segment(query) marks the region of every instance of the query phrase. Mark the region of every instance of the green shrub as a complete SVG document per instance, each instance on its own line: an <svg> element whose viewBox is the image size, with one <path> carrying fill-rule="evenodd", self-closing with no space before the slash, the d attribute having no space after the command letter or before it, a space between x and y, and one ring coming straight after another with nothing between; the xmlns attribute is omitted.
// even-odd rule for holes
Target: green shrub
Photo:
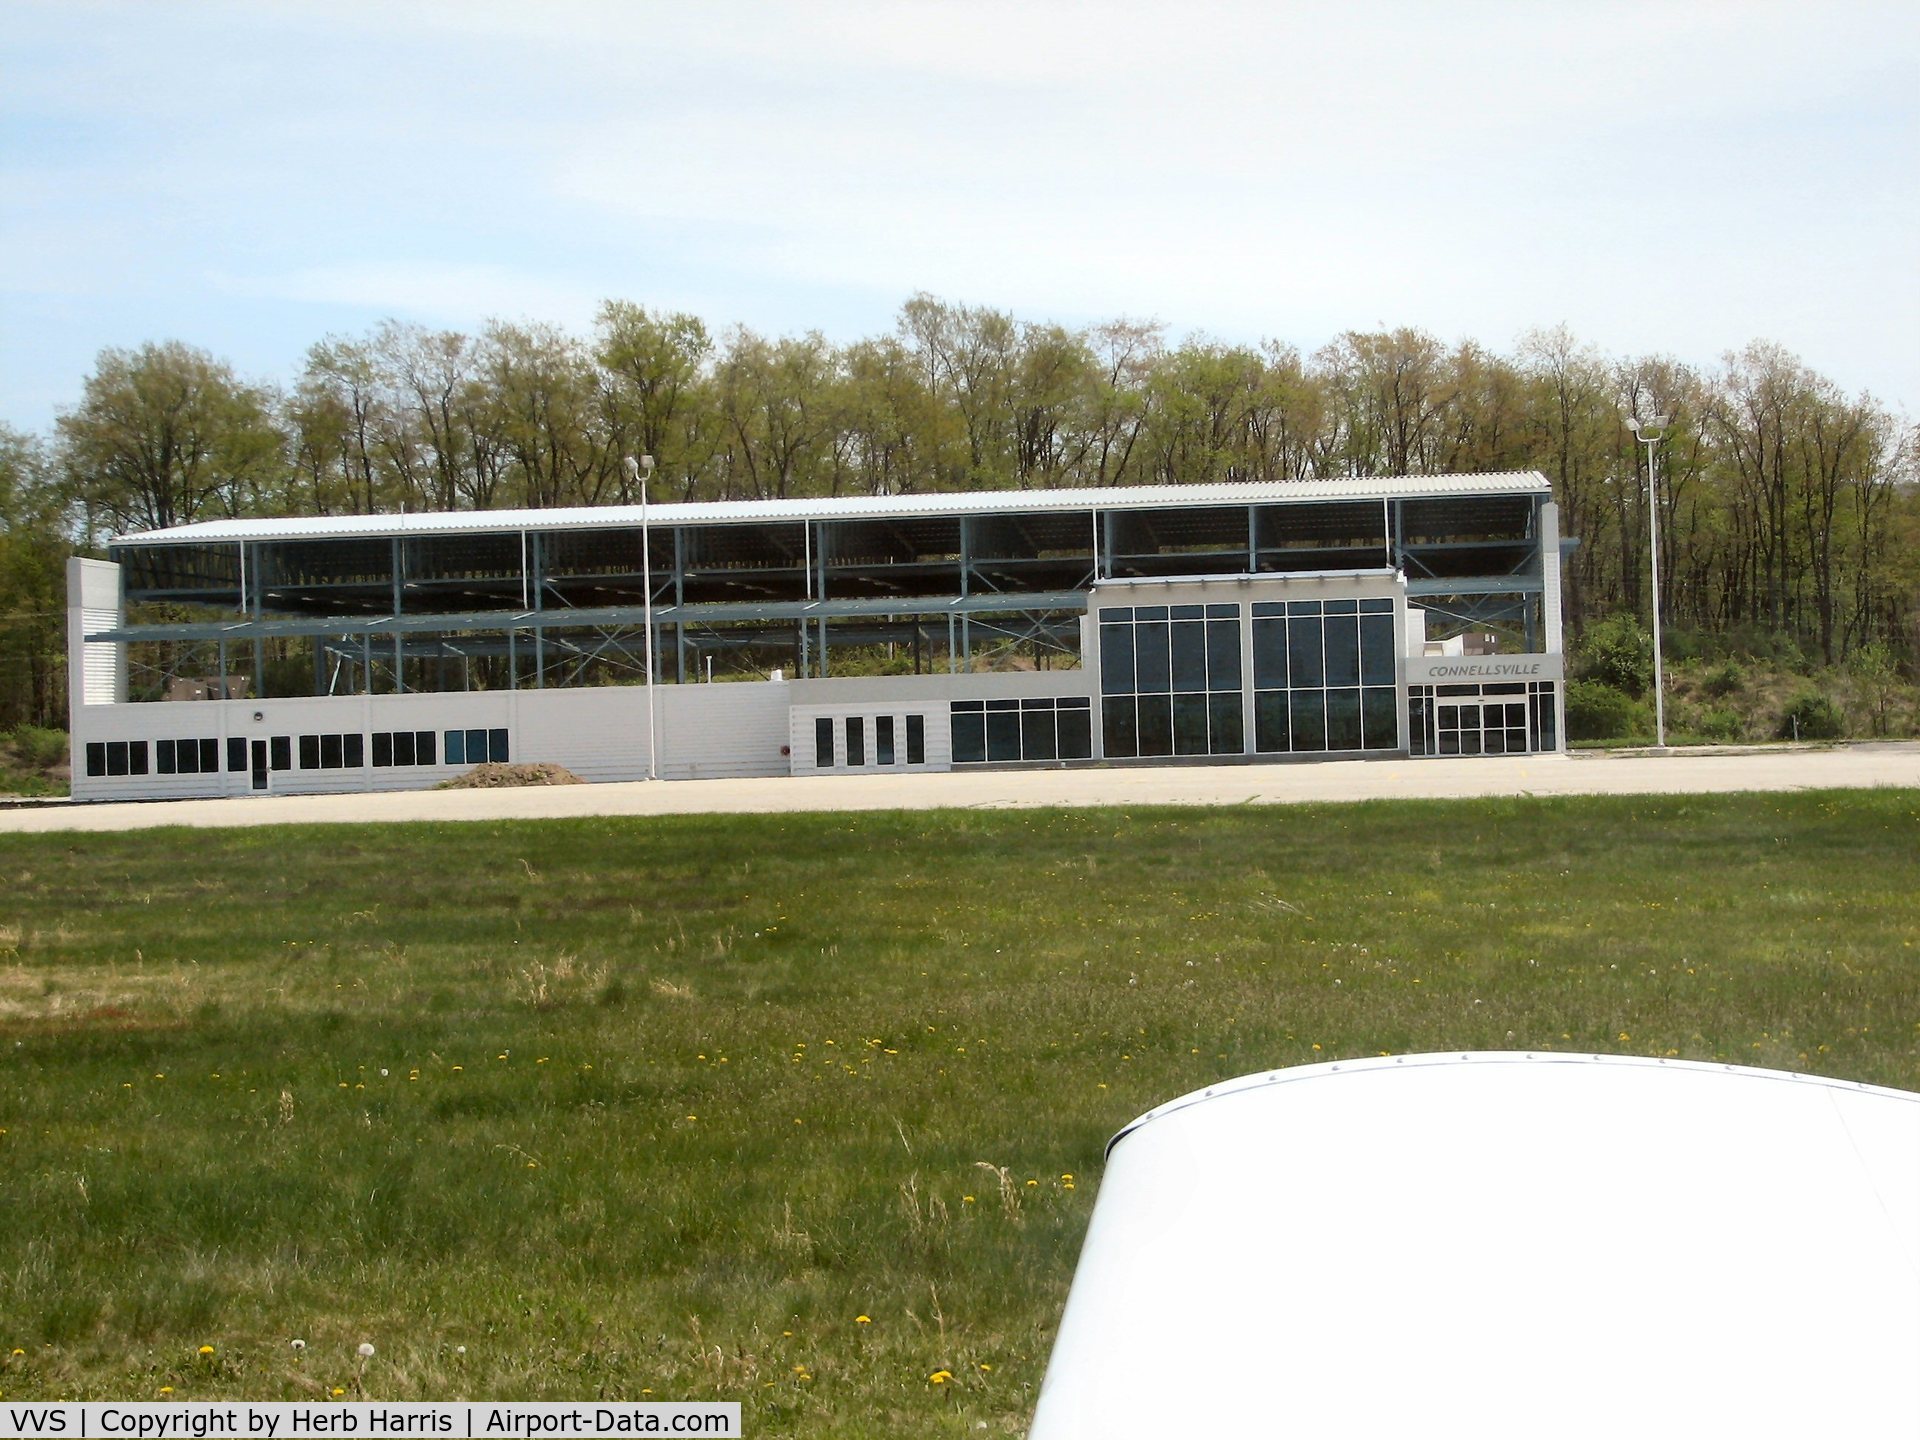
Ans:
<svg viewBox="0 0 1920 1440"><path fill-rule="evenodd" d="M1783 739L1820 740L1841 738L1846 732L1845 722L1839 709L1829 697L1816 691L1805 691L1792 700L1781 714L1777 729L1778 736Z"/></svg>
<svg viewBox="0 0 1920 1440"><path fill-rule="evenodd" d="M1652 638L1633 615L1621 613L1607 617L1588 626L1581 639L1579 673L1581 679L1599 683L1634 698L1644 695L1653 683Z"/></svg>
<svg viewBox="0 0 1920 1440"><path fill-rule="evenodd" d="M1633 739L1648 735L1652 729L1651 715L1647 706L1608 684L1589 680L1575 680L1568 684L1566 692L1566 718L1568 738L1574 741Z"/></svg>
<svg viewBox="0 0 1920 1440"><path fill-rule="evenodd" d="M1737 659L1729 658L1707 670L1702 679L1702 686L1707 694L1716 698L1723 698L1740 690L1747 679L1745 669Z"/></svg>
<svg viewBox="0 0 1920 1440"><path fill-rule="evenodd" d="M7 737L23 763L29 767L45 769L66 762L69 750L69 737L65 731L22 724Z"/></svg>
<svg viewBox="0 0 1920 1440"><path fill-rule="evenodd" d="M1702 739L1718 743L1736 743L1746 738L1745 720L1735 711L1727 708L1716 708L1707 710L1694 717L1689 728Z"/></svg>

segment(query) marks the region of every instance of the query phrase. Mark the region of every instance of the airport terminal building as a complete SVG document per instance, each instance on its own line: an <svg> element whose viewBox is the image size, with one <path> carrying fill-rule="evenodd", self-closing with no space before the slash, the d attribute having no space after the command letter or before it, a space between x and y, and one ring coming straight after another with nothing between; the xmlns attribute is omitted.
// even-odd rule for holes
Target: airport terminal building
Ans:
<svg viewBox="0 0 1920 1440"><path fill-rule="evenodd" d="M591 781L1070 765L1205 763L1550 752L1564 747L1559 521L1546 478L1534 472L1165 487L995 492L208 522L114 538L107 559L68 564L74 796L85 801L429 787L483 762L554 762Z"/></svg>

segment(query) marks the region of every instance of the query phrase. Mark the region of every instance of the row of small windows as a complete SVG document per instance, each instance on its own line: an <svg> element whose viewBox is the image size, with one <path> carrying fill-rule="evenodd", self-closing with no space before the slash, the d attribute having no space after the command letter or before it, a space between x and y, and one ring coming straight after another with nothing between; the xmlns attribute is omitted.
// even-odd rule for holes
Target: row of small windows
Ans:
<svg viewBox="0 0 1920 1440"><path fill-rule="evenodd" d="M1091 759L1091 702L1085 698L1068 697L951 702L950 715L954 764L961 764Z"/></svg>
<svg viewBox="0 0 1920 1440"><path fill-rule="evenodd" d="M209 774L221 771L220 743L213 738L147 740L90 742L85 746L85 766L88 777ZM365 737L356 733L306 734L296 738L300 770L363 768L366 763ZM508 763L510 733L503 727L444 731L446 764ZM372 737L372 763L375 767L434 765L438 737L435 731L376 732ZM295 736L274 736L267 740L271 771L294 769ZM233 737L226 741L225 770L241 773L249 769L248 737Z"/></svg>
<svg viewBox="0 0 1920 1440"><path fill-rule="evenodd" d="M900 763L896 717L892 715L848 716L838 721L834 717L820 716L815 720L816 768L836 769L836 729L840 730L844 744L845 766L849 768L892 767ZM918 766L926 764L925 717L919 713L904 716L905 765ZM872 746L869 752L869 721L871 725Z"/></svg>

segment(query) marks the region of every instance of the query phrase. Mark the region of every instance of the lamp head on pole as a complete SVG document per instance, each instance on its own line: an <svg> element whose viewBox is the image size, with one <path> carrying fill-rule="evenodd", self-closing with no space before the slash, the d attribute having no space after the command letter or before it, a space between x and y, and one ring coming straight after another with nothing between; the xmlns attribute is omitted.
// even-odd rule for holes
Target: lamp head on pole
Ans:
<svg viewBox="0 0 1920 1440"><path fill-rule="evenodd" d="M645 475L651 475L655 467L654 456L647 454L637 458L631 455L624 457L623 466L629 481L638 481Z"/></svg>
<svg viewBox="0 0 1920 1440"><path fill-rule="evenodd" d="M1642 419L1636 416L1629 417L1628 424L1638 438L1645 442L1657 441L1670 423L1671 417L1664 413L1657 413Z"/></svg>

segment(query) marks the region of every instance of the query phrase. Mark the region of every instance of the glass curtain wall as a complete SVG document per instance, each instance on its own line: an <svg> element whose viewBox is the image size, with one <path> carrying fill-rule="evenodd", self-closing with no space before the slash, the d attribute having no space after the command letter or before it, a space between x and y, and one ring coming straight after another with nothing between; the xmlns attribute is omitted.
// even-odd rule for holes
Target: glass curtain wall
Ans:
<svg viewBox="0 0 1920 1440"><path fill-rule="evenodd" d="M1393 607L1390 598L1322 601L1266 602L1253 604L1252 633L1255 700L1255 751L1262 753L1391 750L1399 745Z"/></svg>
<svg viewBox="0 0 1920 1440"><path fill-rule="evenodd" d="M1241 605L1229 604L1111 607L1099 612L1104 753L1111 758L1241 754L1245 751L1241 667Z"/></svg>

